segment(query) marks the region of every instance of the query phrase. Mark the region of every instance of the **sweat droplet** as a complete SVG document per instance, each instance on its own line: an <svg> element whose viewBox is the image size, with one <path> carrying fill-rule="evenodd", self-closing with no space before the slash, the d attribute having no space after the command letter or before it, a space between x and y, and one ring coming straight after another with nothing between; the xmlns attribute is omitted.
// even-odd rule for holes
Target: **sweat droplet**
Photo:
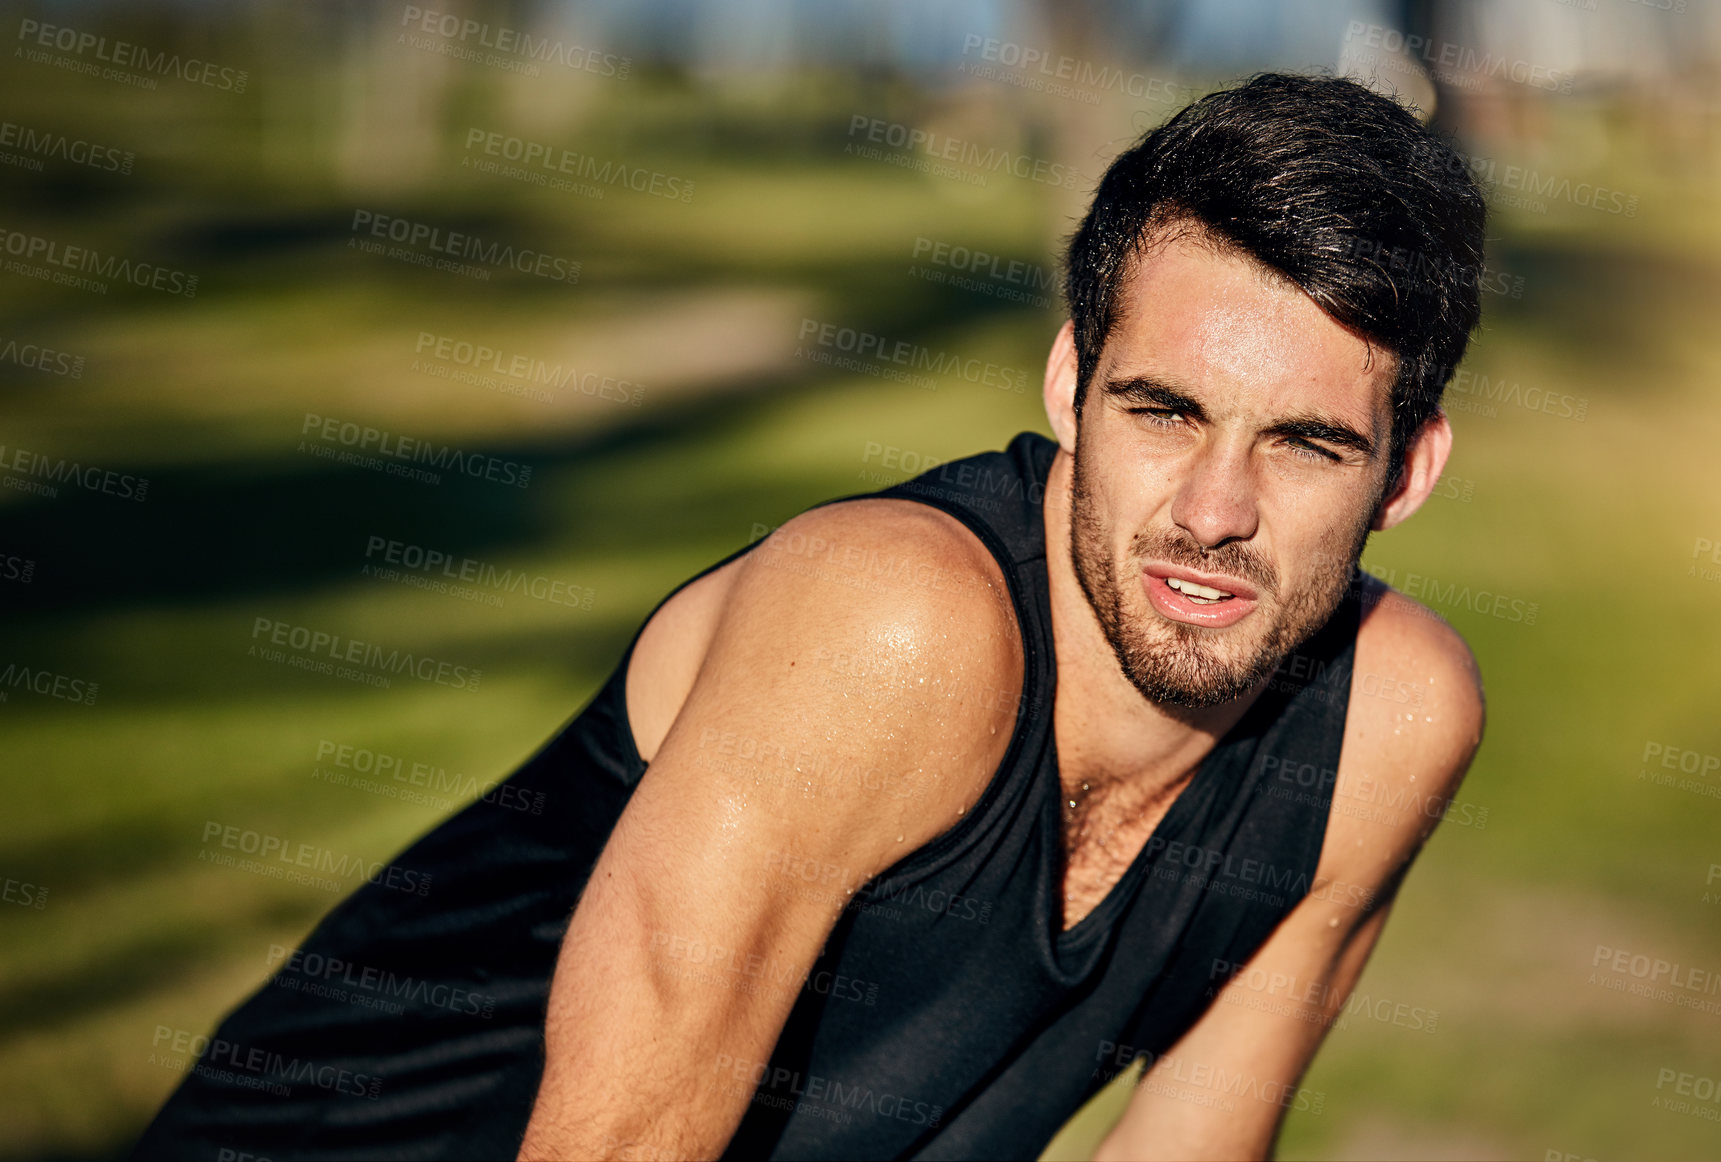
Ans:
<svg viewBox="0 0 1721 1162"><path fill-rule="evenodd" d="M896 838L896 842L900 843L904 841L904 836L899 834Z"/></svg>
<svg viewBox="0 0 1721 1162"><path fill-rule="evenodd" d="M1329 920L1329 927L1337 927L1339 923L1338 919L1336 917Z"/></svg>

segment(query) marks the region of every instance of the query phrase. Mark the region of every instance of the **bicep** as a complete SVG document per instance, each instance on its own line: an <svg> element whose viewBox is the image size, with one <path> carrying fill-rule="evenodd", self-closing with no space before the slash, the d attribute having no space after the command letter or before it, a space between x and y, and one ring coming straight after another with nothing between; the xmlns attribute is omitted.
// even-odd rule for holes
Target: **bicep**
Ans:
<svg viewBox="0 0 1721 1162"><path fill-rule="evenodd" d="M533 1122L574 1124L606 1111L686 1130L663 1144L692 1153L720 1149L746 1109L748 1065L766 1060L829 934L851 897L871 877L954 822L997 760L1009 732L997 730L996 711L981 702L937 708L926 703L928 667L988 669L1000 637L983 629L948 640L951 630L985 611L942 608L912 594L832 592L825 577L782 568L763 555L747 560L731 590L697 675L593 868L560 950L546 1021L546 1067ZM874 660L863 670L824 664L834 653Z"/></svg>

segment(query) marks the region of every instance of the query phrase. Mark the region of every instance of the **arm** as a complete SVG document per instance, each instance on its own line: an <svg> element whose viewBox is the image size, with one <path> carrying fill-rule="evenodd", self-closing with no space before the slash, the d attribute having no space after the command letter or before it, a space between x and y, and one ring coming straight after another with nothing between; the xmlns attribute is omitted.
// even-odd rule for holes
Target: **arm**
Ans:
<svg viewBox="0 0 1721 1162"><path fill-rule="evenodd" d="M984 675L998 684L1020 683L1019 639L998 568L978 542L952 518L906 502L866 501L805 513L737 563L689 690L593 870L559 952L546 1021L546 1065L520 1158L711 1157L721 1152L747 1110L755 1082L850 891L953 825L989 780L1007 745L1013 718L995 702L931 702L922 692L938 678ZM790 856L841 870L822 892L778 892ZM872 555L933 565L946 584L915 584L911 568L893 585L866 566ZM820 662L836 655L868 660L860 680Z"/></svg>
<svg viewBox="0 0 1721 1162"><path fill-rule="evenodd" d="M1381 933L1396 890L1459 784L1480 742L1484 711L1474 663L1458 635L1414 603L1389 590L1366 619L1357 647L1357 683L1366 673L1411 684L1421 693L1414 724L1404 723L1401 703L1364 695L1353 684L1334 800L1312 889L1241 969L1214 965L1215 1000L1198 1022L1144 1074L1126 1112L1095 1153L1098 1162L1132 1159L1268 1158L1286 1110L1307 1103L1297 1084L1343 1006ZM1369 811L1345 812L1342 805L1372 803ZM1394 715L1406 728L1395 733Z"/></svg>

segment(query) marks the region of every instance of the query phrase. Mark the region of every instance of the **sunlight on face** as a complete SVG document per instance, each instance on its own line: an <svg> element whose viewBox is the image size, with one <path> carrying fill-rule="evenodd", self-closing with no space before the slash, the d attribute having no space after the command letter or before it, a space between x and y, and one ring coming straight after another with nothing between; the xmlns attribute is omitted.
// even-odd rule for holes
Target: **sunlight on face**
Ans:
<svg viewBox="0 0 1721 1162"><path fill-rule="evenodd" d="M1100 357L1083 406L1075 456L1071 532L1075 573L1126 675L1146 698L1177 707L1209 707L1242 696L1329 618L1343 596L1386 480L1394 358L1335 322L1299 290L1247 258L1185 234L1151 250L1125 289L1120 317Z"/></svg>

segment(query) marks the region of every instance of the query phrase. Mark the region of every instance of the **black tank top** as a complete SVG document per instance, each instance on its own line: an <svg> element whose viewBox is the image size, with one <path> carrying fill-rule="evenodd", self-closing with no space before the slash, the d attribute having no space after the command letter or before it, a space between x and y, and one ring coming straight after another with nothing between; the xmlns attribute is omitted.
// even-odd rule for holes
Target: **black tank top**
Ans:
<svg viewBox="0 0 1721 1162"><path fill-rule="evenodd" d="M1266 691L1209 754L1118 883L1078 925L1061 931L1061 794L1052 726L1055 672L1041 501L1055 444L1025 432L1005 450L949 463L874 496L910 499L947 511L976 534L1004 570L1020 628L1025 669L1014 731L1004 760L975 807L950 829L872 880L843 913L802 988L769 1062L713 1061L709 1083L742 1088L752 1099L725 1158L1022 1158L1036 1155L1080 1105L1136 1056L1163 1054L1204 1011L1226 966L1244 962L1310 888L1323 840L1344 728L1360 607L1353 589L1332 619L1283 664ZM225 1020L137 1147L136 1158L216 1156L223 1150L289 1158L514 1158L542 1072L544 1012L559 943L590 869L645 768L635 749L624 702L631 647L592 701L495 793L437 827L393 862L431 878L423 896L369 883L338 906L263 987ZM827 872L786 857L761 891L825 890ZM742 982L756 966L732 961L696 966Z"/></svg>

